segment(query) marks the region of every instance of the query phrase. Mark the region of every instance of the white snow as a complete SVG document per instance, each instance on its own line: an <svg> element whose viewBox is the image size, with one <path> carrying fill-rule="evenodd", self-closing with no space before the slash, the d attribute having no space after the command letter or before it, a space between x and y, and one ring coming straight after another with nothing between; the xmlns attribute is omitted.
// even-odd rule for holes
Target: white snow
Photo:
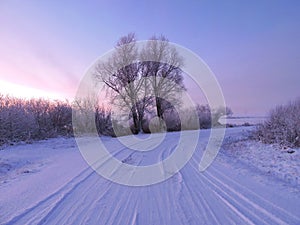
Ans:
<svg viewBox="0 0 300 225"><path fill-rule="evenodd" d="M278 145L274 144L265 144L254 140L249 138L250 132L253 128L242 128L240 129L235 129L236 131L231 132L232 134L226 138L223 143L223 153L232 158L235 158L243 162L248 165L252 165L261 171L283 180L291 184L296 186L300 185L300 149L283 148Z"/></svg>
<svg viewBox="0 0 300 225"><path fill-rule="evenodd" d="M73 138L66 139L62 138L51 139L34 143L7 147L0 152L0 224L131 224L284 224L300 224L300 189L294 179L278 179L277 172L281 171L292 176L299 177L299 150L292 154L279 151L274 146L257 143L245 139L245 132L251 128L240 128L228 128L224 146L217 158L205 172L199 173L198 166L209 135L209 130L201 131L198 146L192 158L184 168L167 180L159 184L142 187L131 187L117 184L103 178L92 170L83 159ZM164 142L154 150L149 152L133 151L125 148L114 138L101 138L105 144L115 156L119 160L132 165L149 165L167 157L173 152L179 133L168 133ZM262 165L273 172L268 173L261 169ZM91 139L82 137L87 143Z"/></svg>

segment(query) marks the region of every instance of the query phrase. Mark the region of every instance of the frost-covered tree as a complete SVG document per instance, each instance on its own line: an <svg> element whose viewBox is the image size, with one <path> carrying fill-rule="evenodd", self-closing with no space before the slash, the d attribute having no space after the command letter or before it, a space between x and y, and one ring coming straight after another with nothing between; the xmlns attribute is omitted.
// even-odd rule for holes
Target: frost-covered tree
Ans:
<svg viewBox="0 0 300 225"><path fill-rule="evenodd" d="M135 134L140 131L145 117L145 113L151 109L155 109L158 117L162 120L165 111L173 105L179 105L180 101L179 95L184 88L183 81L182 72L180 68L182 64L182 60L175 49L170 46L167 39L162 36L158 38L153 37L140 52L137 46L135 35L131 33L126 36L121 37L116 46L113 55L105 62L100 62L96 65L95 76L99 81L104 83L107 91L110 95L111 101L114 105L119 107L120 111L130 111L129 117L133 122L132 130ZM171 105L167 106L164 102L171 102Z"/></svg>
<svg viewBox="0 0 300 225"><path fill-rule="evenodd" d="M144 80L139 79L139 63L137 62L138 50L136 45L136 41L135 34L131 33L126 36L121 37L116 46L115 51L111 58L106 62L101 62L96 66L95 75L97 79L105 84L106 89L109 93L111 98L111 102L116 105L122 110L128 110L131 112L131 116L133 120L133 133L137 134L140 130L140 122L139 113L137 108L137 104L139 101L139 95L143 86Z"/></svg>
<svg viewBox="0 0 300 225"><path fill-rule="evenodd" d="M153 36L142 51L141 53L141 57L143 60L142 67L143 65L143 70L142 77L149 77L149 82L151 86L155 100L155 104L157 115L159 118L163 119L164 113L166 110L180 104L180 99L179 95L185 88L183 82L183 73L180 68L183 64L183 60L180 56L176 49L170 45L168 40L166 37L162 36L159 37ZM169 107L166 107L165 102L170 102ZM149 58L152 61L148 61Z"/></svg>

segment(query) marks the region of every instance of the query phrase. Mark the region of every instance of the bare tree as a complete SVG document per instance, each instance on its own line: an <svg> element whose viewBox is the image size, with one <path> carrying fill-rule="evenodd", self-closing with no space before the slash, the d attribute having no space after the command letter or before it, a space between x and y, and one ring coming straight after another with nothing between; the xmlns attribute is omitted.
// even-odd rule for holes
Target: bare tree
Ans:
<svg viewBox="0 0 300 225"><path fill-rule="evenodd" d="M219 119L223 116L231 116L233 114L233 110L232 112L231 108L227 107L223 108L224 107L218 107L220 108L212 109L211 115L212 117L212 126L219 126L220 124Z"/></svg>
<svg viewBox="0 0 300 225"><path fill-rule="evenodd" d="M95 122L94 118L97 114L96 108L99 106L98 97L95 93L91 92L86 95L87 96L81 97L77 97L73 102L72 108L73 118L73 122L74 132L77 134L87 133L91 133L96 132L96 127L94 126Z"/></svg>
<svg viewBox="0 0 300 225"><path fill-rule="evenodd" d="M135 34L131 33L126 36L120 38L115 49L116 51L108 61L99 63L96 67L95 75L99 80L105 84L108 92L110 92L112 104L119 105L120 109L128 108L131 113L133 120L133 133L137 134L140 130L140 120L138 111L137 107L138 97L140 91L143 85L143 80L139 79L139 64L137 61L138 51L136 45Z"/></svg>
<svg viewBox="0 0 300 225"><path fill-rule="evenodd" d="M132 130L136 135L141 129L143 120L148 109L156 109L157 115L160 119L163 119L163 113L167 110L169 105L163 103L168 102L173 103L169 106L179 105L180 101L178 96L183 89L184 91L182 72L180 68L182 64L182 60L175 49L170 46L166 38L162 36L159 38L154 37L140 52L136 43L135 34L131 33L126 36L120 38L111 57L107 61L98 63L95 68L95 77L105 84L106 90L109 94L111 98L111 102L121 110L129 110L130 114L128 118L132 118L133 124Z"/></svg>
<svg viewBox="0 0 300 225"><path fill-rule="evenodd" d="M141 53L142 62L144 68L142 76L145 77L149 77L151 87L154 95L157 114L159 118L163 119L163 114L168 108L163 105L163 102L171 102L170 107L180 104L180 99L178 96L185 88L183 84L183 80L182 71L179 67L183 65L183 61L176 50L176 49L170 46L168 40L163 36L157 37L153 36L148 43ZM145 60L150 58L152 61Z"/></svg>

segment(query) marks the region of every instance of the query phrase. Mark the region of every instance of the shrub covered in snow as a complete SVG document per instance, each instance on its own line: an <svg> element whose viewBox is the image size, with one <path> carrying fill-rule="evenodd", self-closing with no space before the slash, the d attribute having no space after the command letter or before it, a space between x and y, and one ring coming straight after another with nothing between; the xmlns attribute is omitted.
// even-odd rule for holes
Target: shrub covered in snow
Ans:
<svg viewBox="0 0 300 225"><path fill-rule="evenodd" d="M206 129L211 128L212 124L212 120L211 111L210 107L207 105L197 105L197 107L196 108L199 120L199 124L201 129Z"/></svg>
<svg viewBox="0 0 300 225"><path fill-rule="evenodd" d="M254 134L255 137L265 143L277 143L283 146L292 147L300 147L300 97L296 100L285 105L278 106L270 111L269 117L263 124L259 125L257 129Z"/></svg>
<svg viewBox="0 0 300 225"><path fill-rule="evenodd" d="M27 141L37 139L41 139L58 136L59 135L70 135L72 132L72 109L68 102L54 101L50 101L42 99L38 99L26 100L13 97L0 95L0 145L7 143L19 141Z"/></svg>
<svg viewBox="0 0 300 225"><path fill-rule="evenodd" d="M178 112L174 109L165 110L167 111L162 115L164 115L163 119L164 123L163 126L166 126L166 129L168 132L185 130L208 129L212 127L217 127L222 125L219 122L220 117L233 114L232 110L228 107L224 108L219 108L211 110L210 105L199 105L199 103L196 107L196 111L190 108L179 109L180 111ZM144 133L150 133L149 124L149 120L154 117L148 117L143 120L142 127ZM156 130L160 130L160 125L156 124L157 128ZM197 119L199 123L195 122ZM151 131L154 132L156 131Z"/></svg>

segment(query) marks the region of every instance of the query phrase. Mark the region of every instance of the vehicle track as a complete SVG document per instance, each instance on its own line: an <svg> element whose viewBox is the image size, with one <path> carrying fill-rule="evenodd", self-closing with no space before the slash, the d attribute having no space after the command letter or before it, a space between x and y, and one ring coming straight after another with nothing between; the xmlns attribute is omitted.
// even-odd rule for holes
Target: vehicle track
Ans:
<svg viewBox="0 0 300 225"><path fill-rule="evenodd" d="M184 168L162 183L140 187L131 187L114 183L103 178L90 168L85 169L59 190L5 223L6 224L97 224L113 225L124 224L173 224L251 224L300 224L300 216L296 209L289 208L289 202L293 194L287 196L282 189L278 188L278 197L274 198L268 194L268 187L250 176L243 180L243 175L229 167L226 162L217 160L203 173L199 173L198 166L204 148L202 144ZM122 158L124 162L138 166L144 165L147 160L147 152L133 152L125 147L113 150L112 154L116 157ZM171 155L176 146L174 138L169 140L168 146L161 149L155 160L160 161ZM162 163L162 172L168 173ZM293 203L299 208L300 202ZM133 169L131 176L135 175ZM148 140L147 147L151 144ZM245 179L250 185L245 183Z"/></svg>

